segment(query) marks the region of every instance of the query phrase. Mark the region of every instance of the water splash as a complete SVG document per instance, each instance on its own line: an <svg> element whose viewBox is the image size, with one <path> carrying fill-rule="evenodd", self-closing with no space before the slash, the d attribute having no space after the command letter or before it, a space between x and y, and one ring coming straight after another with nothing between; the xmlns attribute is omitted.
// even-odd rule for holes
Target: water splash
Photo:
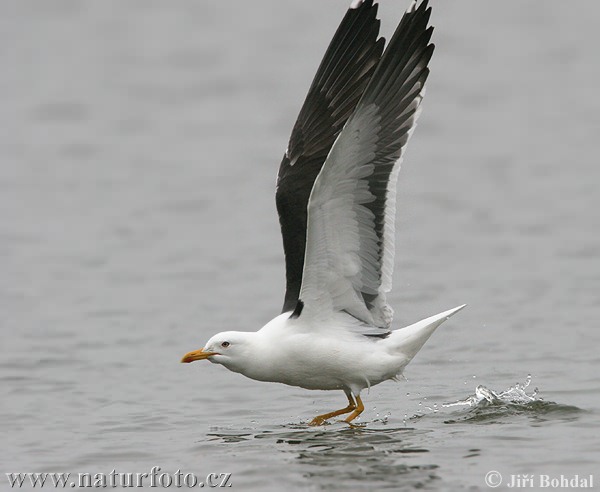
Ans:
<svg viewBox="0 0 600 492"><path fill-rule="evenodd" d="M475 394L470 396L463 400L459 400L455 402L442 404L443 407L465 406L474 407L483 407L491 405L514 404L525 404L544 400L538 396L539 391L536 387L530 395L525 390L530 386L531 380L531 375L529 374L524 383L517 383L504 391L496 392L482 385L478 385L475 389Z"/></svg>
<svg viewBox="0 0 600 492"><path fill-rule="evenodd" d="M539 392L537 388L528 394L527 390L531 383L531 375L528 375L524 383L517 383L505 390L498 392L481 385L477 386L474 394L465 399L450 403L444 403L442 407L468 407L466 412L453 413L452 418L443 421L447 424L467 423L472 424L496 424L522 417L526 417L537 425L557 420L568 421L577 420L584 411L576 406L544 400L538 396Z"/></svg>

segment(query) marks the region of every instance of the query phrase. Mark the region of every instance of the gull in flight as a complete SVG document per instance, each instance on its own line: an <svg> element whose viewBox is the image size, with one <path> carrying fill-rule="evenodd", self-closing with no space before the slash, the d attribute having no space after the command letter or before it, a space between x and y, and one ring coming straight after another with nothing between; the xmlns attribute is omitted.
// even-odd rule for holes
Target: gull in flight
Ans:
<svg viewBox="0 0 600 492"><path fill-rule="evenodd" d="M319 425L336 416L348 414L344 422L352 422L364 409L360 391L385 381L397 378L438 326L465 305L454 308L400 329L391 329L393 312L385 296L391 290L394 256L396 182L406 145L415 127L429 72L428 64L435 47L430 43L433 27L428 27L431 10L426 0L411 3L384 51L385 39L379 37L378 5L371 0L355 0L345 15L322 60L296 122L278 173L276 196L286 263L286 290L282 312L256 332L226 331L211 337L203 348L185 354L182 363L205 359L256 380L281 383L313 390L342 390L349 401L345 408L317 416L309 423Z"/></svg>

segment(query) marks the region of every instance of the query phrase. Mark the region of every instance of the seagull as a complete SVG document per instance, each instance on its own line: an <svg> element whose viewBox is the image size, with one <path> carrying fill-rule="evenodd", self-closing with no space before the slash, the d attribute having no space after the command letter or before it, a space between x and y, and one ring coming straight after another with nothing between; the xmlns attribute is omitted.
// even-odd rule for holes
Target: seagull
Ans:
<svg viewBox="0 0 600 492"><path fill-rule="evenodd" d="M312 390L342 390L348 399L347 407L314 417L309 425L321 425L336 416L348 414L344 421L350 423L364 411L360 392L387 380L395 380L440 324L465 306L459 306L400 329L391 329L393 311L385 297L391 289L394 258L396 183L405 147L416 125L434 46L430 41L434 27L428 27L431 11L427 0L412 2L384 50L385 39L379 36L378 5L371 0L354 0L342 20L323 58L295 124L277 176L276 197L286 263L286 289L282 312L256 332L226 331L213 336L201 349L187 353L180 362L207 360L255 380L280 383Z"/></svg>

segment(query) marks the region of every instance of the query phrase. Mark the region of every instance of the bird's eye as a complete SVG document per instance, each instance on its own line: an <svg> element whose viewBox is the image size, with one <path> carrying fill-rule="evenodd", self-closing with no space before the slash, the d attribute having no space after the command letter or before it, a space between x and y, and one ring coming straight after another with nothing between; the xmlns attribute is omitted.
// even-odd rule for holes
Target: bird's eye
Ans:
<svg viewBox="0 0 600 492"><path fill-rule="evenodd" d="M221 345L223 348L227 348L230 344L230 342L226 341L225 341L221 343Z"/></svg>

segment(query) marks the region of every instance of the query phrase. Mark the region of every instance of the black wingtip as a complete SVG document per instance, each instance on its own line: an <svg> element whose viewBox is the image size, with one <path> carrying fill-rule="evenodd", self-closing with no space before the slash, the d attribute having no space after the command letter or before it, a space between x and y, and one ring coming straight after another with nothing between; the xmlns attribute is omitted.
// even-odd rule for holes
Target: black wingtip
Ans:
<svg viewBox="0 0 600 492"><path fill-rule="evenodd" d="M430 11L431 9L431 7L428 7L429 1L430 0L423 0L417 9L417 10L421 10L429 8Z"/></svg>
<svg viewBox="0 0 600 492"><path fill-rule="evenodd" d="M349 8L351 10L358 10L364 8L371 8L373 5L373 0L353 0ZM377 6L377 4L374 5Z"/></svg>

